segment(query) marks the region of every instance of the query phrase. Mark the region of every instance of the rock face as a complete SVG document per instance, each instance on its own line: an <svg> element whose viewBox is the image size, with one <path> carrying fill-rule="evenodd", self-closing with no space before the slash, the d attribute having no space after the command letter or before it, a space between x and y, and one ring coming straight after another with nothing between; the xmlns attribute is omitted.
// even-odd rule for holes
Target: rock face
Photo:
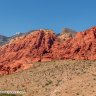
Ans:
<svg viewBox="0 0 96 96"><path fill-rule="evenodd" d="M58 38L62 41L66 40L75 36L77 32L71 29L67 28L63 28L62 32L59 34Z"/></svg>
<svg viewBox="0 0 96 96"><path fill-rule="evenodd" d="M78 32L75 37L66 38L68 39L62 41L52 30L39 30L32 32L29 34L19 37L16 38L11 40L8 44L5 45L0 47L0 74L8 74L29 68L32 64L34 62L41 62L55 60L64 59L87 60L96 60L96 27L94 27L82 32Z"/></svg>
<svg viewBox="0 0 96 96"><path fill-rule="evenodd" d="M73 55L74 56L71 58L76 59L93 60L96 60L96 27L94 27L90 29L83 32L77 34L76 37L69 43L72 45L71 49L72 51L71 52Z"/></svg>
<svg viewBox="0 0 96 96"><path fill-rule="evenodd" d="M92 27L94 28L91 28L83 32L78 32L74 38L71 38L65 42L63 42L60 46L60 43L58 47L58 45L52 45L54 46L53 49L53 53L55 54L59 54L57 55L58 56L54 55L54 58L67 59L83 60L96 60L96 27ZM56 47L56 50L54 50L54 47Z"/></svg>
<svg viewBox="0 0 96 96"><path fill-rule="evenodd" d="M50 49L52 46L54 42L56 37L54 33L52 32L54 31L48 30L37 30L39 31L35 31L27 35L26 35L19 37L16 38L11 40L10 43L3 46L1 46L0 51L0 72L1 74L5 73L3 74L8 74L14 72L14 71L18 71L18 69L26 69L31 66L31 65L33 62L42 61L42 60L45 61L49 61L50 59L51 58L47 58L49 55L43 60L43 55L49 53L50 53Z"/></svg>

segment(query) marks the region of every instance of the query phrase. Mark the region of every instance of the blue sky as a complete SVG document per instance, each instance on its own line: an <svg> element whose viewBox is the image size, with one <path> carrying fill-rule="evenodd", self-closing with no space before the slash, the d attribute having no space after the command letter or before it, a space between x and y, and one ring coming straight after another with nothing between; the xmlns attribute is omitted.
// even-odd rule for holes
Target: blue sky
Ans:
<svg viewBox="0 0 96 96"><path fill-rule="evenodd" d="M84 30L88 28L96 25L96 0L0 0L0 34L8 36L10 36L16 33L17 32L24 32L29 31L35 29L44 28L48 29L52 29L57 33L61 32L62 28L67 27L71 28L77 31L79 31Z"/></svg>

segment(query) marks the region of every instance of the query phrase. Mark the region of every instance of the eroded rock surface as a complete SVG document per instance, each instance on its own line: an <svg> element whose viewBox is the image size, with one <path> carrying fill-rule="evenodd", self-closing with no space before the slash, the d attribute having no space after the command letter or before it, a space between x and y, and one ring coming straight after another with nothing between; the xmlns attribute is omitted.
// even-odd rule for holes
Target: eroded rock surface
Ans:
<svg viewBox="0 0 96 96"><path fill-rule="evenodd" d="M15 72L29 68L31 65L32 67L32 63L36 62L53 61L51 60L67 59L84 60L96 60L96 27L94 27L82 32L78 32L75 37L70 37L65 40L62 41L52 30L37 30L26 35L12 39L9 43L5 45L0 47L0 74L7 74Z"/></svg>

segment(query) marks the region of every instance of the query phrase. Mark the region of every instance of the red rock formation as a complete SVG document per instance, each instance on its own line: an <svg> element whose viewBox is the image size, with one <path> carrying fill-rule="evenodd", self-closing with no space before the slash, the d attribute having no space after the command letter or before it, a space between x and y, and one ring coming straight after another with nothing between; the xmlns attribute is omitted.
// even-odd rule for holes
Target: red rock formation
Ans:
<svg viewBox="0 0 96 96"><path fill-rule="evenodd" d="M57 44L57 49L54 50L54 46L53 48L54 58L67 59L69 59L82 60L80 59L85 60L96 60L96 27L94 27L92 28L87 30L83 32L78 32L76 36L75 37L70 39L65 42L61 43L63 44L58 46ZM59 55L56 56L55 53Z"/></svg>
<svg viewBox="0 0 96 96"><path fill-rule="evenodd" d="M27 35L17 38L14 39L10 41L10 43L1 47L0 50L0 72L2 75L2 72L8 73L8 74L14 71L18 71L18 69L26 69L31 66L33 62L42 61L44 61L43 56L45 54L50 53L50 49L53 44L56 37L54 33L52 32L54 31L48 30L40 30L33 32ZM45 61L48 61L48 59L47 57Z"/></svg>
<svg viewBox="0 0 96 96"><path fill-rule="evenodd" d="M7 74L15 72L29 68L31 65L32 67L32 63L40 61L38 62L41 62L61 59L65 59L86 60L96 60L96 27L91 28L83 32L78 32L76 36L74 38L70 38L65 41L60 42L60 38L54 34L52 30L41 30L35 31L31 33L30 34L15 38L16 39L11 40L9 44L3 45L5 46L0 47L0 74Z"/></svg>

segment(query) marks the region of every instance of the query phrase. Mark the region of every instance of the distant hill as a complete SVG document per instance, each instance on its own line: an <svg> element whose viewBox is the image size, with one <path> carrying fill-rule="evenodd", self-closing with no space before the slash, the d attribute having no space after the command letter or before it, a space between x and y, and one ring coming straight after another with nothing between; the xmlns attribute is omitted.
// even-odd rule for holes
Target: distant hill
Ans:
<svg viewBox="0 0 96 96"><path fill-rule="evenodd" d="M9 41L9 37L8 37L1 35L0 36L0 45L2 45Z"/></svg>
<svg viewBox="0 0 96 96"><path fill-rule="evenodd" d="M12 39L13 39L17 37L23 36L23 35L27 33L21 33L19 32L14 35L9 38Z"/></svg>
<svg viewBox="0 0 96 96"><path fill-rule="evenodd" d="M70 38L75 37L75 36L77 32L69 28L63 28L61 33L58 34L58 38L60 38L62 40L66 40Z"/></svg>
<svg viewBox="0 0 96 96"><path fill-rule="evenodd" d="M70 33L70 34L73 38L75 36L77 32L75 30L68 28L63 28L61 34L61 35L65 34Z"/></svg>
<svg viewBox="0 0 96 96"><path fill-rule="evenodd" d="M16 33L16 34L10 37L5 37L7 36L0 35L0 45L3 45L7 43L12 39L16 39L14 38L19 37L25 34L26 33Z"/></svg>

